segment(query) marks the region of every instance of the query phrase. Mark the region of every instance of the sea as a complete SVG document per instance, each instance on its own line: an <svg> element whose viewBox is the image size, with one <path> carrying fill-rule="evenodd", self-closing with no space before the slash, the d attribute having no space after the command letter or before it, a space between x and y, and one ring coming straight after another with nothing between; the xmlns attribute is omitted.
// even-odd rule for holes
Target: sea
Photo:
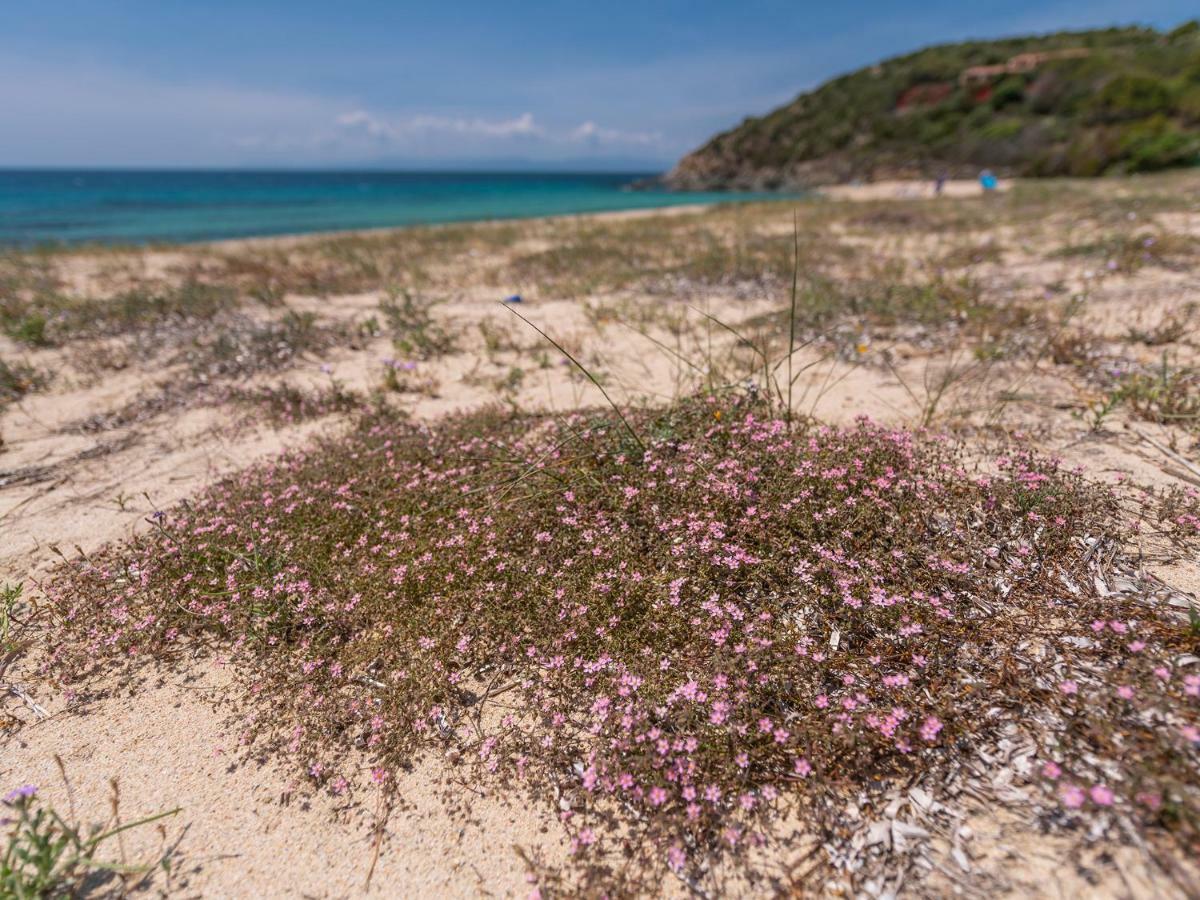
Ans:
<svg viewBox="0 0 1200 900"><path fill-rule="evenodd" d="M27 246L82 243L131 244L191 242L244 237L662 207L757 198L766 195L674 192L659 188L632 189L632 185L656 173L551 173L337 171L26 170L0 169L0 245Z"/></svg>

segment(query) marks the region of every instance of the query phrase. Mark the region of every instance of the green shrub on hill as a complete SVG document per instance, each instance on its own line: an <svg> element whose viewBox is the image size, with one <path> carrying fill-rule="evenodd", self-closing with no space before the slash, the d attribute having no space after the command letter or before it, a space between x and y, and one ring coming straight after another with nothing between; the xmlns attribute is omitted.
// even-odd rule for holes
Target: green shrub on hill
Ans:
<svg viewBox="0 0 1200 900"><path fill-rule="evenodd" d="M1150 170L1195 163L1200 157L1200 24L1191 21L1167 33L1136 27L960 43L929 48L841 76L761 117L751 117L683 159L666 179L677 187L696 188L795 186L883 177L928 177L940 173L970 175L987 166L1009 175L1096 175Z"/></svg>

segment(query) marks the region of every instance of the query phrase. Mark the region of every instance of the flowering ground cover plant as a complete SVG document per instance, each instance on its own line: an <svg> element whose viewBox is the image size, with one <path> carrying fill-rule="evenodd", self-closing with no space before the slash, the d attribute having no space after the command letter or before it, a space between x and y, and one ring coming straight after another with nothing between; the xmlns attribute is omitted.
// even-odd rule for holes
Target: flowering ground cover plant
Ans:
<svg viewBox="0 0 1200 900"><path fill-rule="evenodd" d="M165 516L144 536L68 567L47 591L62 635L46 668L74 679L203 646L232 656L244 685L243 739L258 752L292 757L321 790L394 790L397 771L422 752L446 751L481 777L519 784L557 806L573 838L577 867L542 885L627 890L670 869L698 889L719 856L750 862L777 817L799 812L821 842L835 841L846 796L870 797L887 783L945 770L1016 728L1037 747L1037 771L1029 776L1055 807L1045 827L1129 825L1195 849L1200 833L1200 677L1195 620L1136 577L1113 578L1123 536L1118 501L1108 490L1023 449L987 461L969 456L945 438L862 423L843 429L776 419L752 397L720 394L627 416L591 412L553 418L488 412L425 426L376 412L348 433L243 472ZM372 776L355 776L364 757Z"/></svg>

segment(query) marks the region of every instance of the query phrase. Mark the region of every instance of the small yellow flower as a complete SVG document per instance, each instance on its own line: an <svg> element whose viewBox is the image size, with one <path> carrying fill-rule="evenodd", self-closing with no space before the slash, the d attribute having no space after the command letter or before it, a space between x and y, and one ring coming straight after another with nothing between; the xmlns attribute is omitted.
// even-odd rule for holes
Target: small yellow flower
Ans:
<svg viewBox="0 0 1200 900"><path fill-rule="evenodd" d="M721 418L721 412L720 410L716 410L713 414L715 419L719 421Z"/></svg>
<svg viewBox="0 0 1200 900"><path fill-rule="evenodd" d="M859 355L864 354L868 351L869 347L867 343L858 343L856 346L856 350Z"/></svg>

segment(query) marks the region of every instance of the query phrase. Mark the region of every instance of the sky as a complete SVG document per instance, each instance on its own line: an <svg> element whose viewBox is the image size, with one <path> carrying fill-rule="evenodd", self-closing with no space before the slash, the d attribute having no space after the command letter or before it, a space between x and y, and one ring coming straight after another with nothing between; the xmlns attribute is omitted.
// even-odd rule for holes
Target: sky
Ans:
<svg viewBox="0 0 1200 900"><path fill-rule="evenodd" d="M519 168L657 171L746 115L761 114L831 77L887 57L945 41L1118 24L1171 27L1196 14L1195 0L1007 0L926 0L922 2L771 0L447 0L419 3L391 0L0 0L0 167Z"/></svg>

